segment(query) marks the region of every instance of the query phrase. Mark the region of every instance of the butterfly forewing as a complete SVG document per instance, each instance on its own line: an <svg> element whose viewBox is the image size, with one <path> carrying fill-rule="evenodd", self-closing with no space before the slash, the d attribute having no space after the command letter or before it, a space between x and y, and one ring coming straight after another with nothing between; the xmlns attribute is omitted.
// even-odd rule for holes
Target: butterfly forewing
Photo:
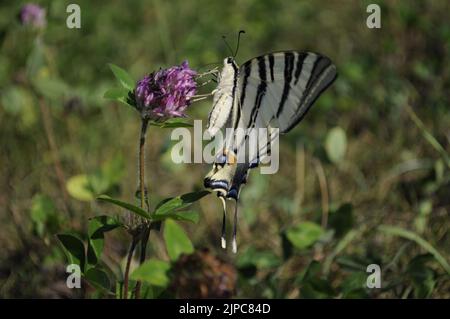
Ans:
<svg viewBox="0 0 450 319"><path fill-rule="evenodd" d="M258 116L262 116L262 123L267 125L272 122L276 122L282 133L289 131L298 122L311 106L317 96L334 81L336 74L336 68L327 57L311 52L297 52L293 51L275 53L261 56L248 61L242 65L239 71L238 88L239 97L238 104L241 109L242 117L238 126L252 127Z"/></svg>

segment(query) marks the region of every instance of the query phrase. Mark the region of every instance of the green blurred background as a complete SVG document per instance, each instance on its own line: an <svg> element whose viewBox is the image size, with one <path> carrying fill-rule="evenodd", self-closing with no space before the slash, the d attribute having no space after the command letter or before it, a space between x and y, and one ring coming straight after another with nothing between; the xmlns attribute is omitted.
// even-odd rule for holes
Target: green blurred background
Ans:
<svg viewBox="0 0 450 319"><path fill-rule="evenodd" d="M104 91L117 85L107 63L114 63L129 71L136 80L153 70L188 61L192 68L205 72L207 64L223 60L229 53L222 39L223 34L234 47L237 31L245 29L237 59L238 64L266 52L291 49L316 51L330 57L338 67L338 79L317 102L301 124L281 140L280 171L275 175L260 175L255 170L242 192L238 256L220 249L221 206L215 195L204 198L195 207L200 213L199 224L183 225L197 250L207 246L210 254L224 261L237 275L234 297L289 298L426 298L450 298L449 238L450 184L450 93L450 6L448 1L375 1L381 6L381 29L369 29L366 25L368 1L131 1L86 1L75 2L81 6L81 29L67 29L66 24L66 6L74 1L35 1L47 9L47 26L41 35L42 42L36 43L36 31L20 25L17 16L24 1L2 1L0 19L0 142L0 297L97 297L88 288L80 292L65 288L65 259L53 234L68 228L85 231L87 218L101 214L121 215L119 209L94 202L95 195L103 193L127 200L132 199L136 190L139 116L132 108L103 99ZM149 129L147 147L147 178L151 202L202 188L204 176L210 167L205 164L174 165L170 158L170 130ZM108 236L104 262L112 268L122 264L130 240L125 232ZM366 289L367 264L380 264L382 271L382 289ZM151 235L148 255L168 259L161 236L156 232ZM206 119L211 100L191 105L188 112L190 119ZM29 80L32 74L37 80L32 86ZM202 89L202 94L212 90L212 86Z"/></svg>

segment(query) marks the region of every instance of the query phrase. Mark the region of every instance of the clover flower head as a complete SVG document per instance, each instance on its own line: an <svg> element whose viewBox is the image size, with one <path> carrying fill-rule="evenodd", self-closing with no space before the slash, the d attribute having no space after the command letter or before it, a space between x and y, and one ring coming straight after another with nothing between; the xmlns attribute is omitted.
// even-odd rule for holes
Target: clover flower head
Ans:
<svg viewBox="0 0 450 319"><path fill-rule="evenodd" d="M46 13L45 9L36 4L30 3L28 3L22 7L20 14L20 20L23 25L29 25L33 27L40 28L45 26L46 24Z"/></svg>
<svg viewBox="0 0 450 319"><path fill-rule="evenodd" d="M146 76L137 83L135 93L136 108L141 112L142 117L154 120L163 120L174 117L185 117L184 110L191 104L192 99L196 92L195 71L189 68L187 60L179 66L174 66L167 69L163 69Z"/></svg>

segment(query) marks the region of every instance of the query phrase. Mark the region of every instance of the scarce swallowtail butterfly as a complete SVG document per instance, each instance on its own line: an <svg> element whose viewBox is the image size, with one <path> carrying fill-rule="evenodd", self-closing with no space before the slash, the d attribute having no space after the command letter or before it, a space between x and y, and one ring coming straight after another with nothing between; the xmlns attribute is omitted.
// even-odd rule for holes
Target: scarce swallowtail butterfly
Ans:
<svg viewBox="0 0 450 319"><path fill-rule="evenodd" d="M266 128L269 133L266 143L256 143L259 145L250 145L248 135L233 134L233 142L227 141L218 155L211 170L204 179L205 188L215 191L222 202L224 211L221 240L222 247L226 249L226 200L234 200L235 204L232 249L235 254L237 250L236 238L238 211L238 201L242 185L246 183L249 169L257 167L264 155L269 155L271 142L280 134L288 132L300 122L316 100L325 89L330 86L337 76L336 68L329 58L313 52L285 51L261 55L246 62L239 67L233 57L229 57L224 60L223 68L218 75L218 86L213 92L213 105L208 118L207 131L212 138L219 130L230 129L236 130L243 129L245 133L251 129ZM239 155L246 148L246 154L252 154L239 161Z"/></svg>

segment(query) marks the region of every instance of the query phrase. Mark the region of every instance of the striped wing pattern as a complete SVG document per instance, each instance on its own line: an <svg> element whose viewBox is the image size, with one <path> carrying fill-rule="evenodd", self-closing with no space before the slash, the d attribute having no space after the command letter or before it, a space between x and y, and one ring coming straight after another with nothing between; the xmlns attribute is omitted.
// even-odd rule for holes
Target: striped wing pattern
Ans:
<svg viewBox="0 0 450 319"><path fill-rule="evenodd" d="M299 123L319 96L335 79L337 75L335 67L328 57L310 52L287 51L259 56L246 62L240 67L236 102L237 114L234 123L234 127L253 128L279 128L280 133L286 133ZM235 145L238 150L243 142L242 138Z"/></svg>

